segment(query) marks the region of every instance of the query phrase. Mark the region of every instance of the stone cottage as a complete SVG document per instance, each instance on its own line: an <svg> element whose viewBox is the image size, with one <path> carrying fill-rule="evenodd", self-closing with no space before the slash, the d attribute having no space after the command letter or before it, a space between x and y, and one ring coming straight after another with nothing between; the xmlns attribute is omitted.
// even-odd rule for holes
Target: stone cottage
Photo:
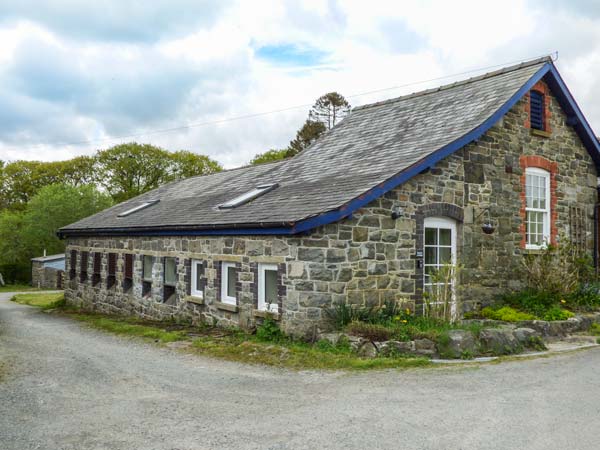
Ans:
<svg viewBox="0 0 600 450"><path fill-rule="evenodd" d="M452 301L467 310L489 302L499 293L520 286L520 265L523 255L536 252L565 234L583 251L597 259L596 242L597 169L600 162L600 146L590 127L551 60L544 58L426 91L355 108L349 116L298 156L281 162L241 168L171 183L61 229L58 234L67 240L66 295L68 302L111 313L123 313L158 319L174 317L251 328L267 314L273 314L287 333L303 335L326 323L327 309L336 304L375 305L393 299L418 312L423 310L423 293L435 284L431 275L444 264L453 263L463 266Z"/></svg>
<svg viewBox="0 0 600 450"><path fill-rule="evenodd" d="M31 259L32 277L31 285L38 288L55 289L63 289L63 280L65 265L65 254L56 254L54 255L46 255L34 258Z"/></svg>

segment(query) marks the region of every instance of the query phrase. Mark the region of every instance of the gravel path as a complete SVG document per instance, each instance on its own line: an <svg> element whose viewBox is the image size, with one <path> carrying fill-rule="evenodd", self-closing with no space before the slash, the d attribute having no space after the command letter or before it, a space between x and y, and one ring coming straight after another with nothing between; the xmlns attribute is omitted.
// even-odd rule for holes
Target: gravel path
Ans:
<svg viewBox="0 0 600 450"><path fill-rule="evenodd" d="M168 449L472 449L600 449L600 349L595 349L548 358L479 366L353 373L295 372L243 365L185 354L87 329L78 323L9 302L10 294L0 294L0 361L8 362L10 372L0 385L0 450Z"/></svg>

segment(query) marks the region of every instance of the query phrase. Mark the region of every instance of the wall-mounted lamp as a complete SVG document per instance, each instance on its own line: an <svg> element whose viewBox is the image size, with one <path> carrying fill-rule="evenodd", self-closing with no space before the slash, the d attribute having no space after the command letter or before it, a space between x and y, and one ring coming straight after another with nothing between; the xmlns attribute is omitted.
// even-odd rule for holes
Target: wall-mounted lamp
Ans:
<svg viewBox="0 0 600 450"><path fill-rule="evenodd" d="M489 235L494 233L495 229L495 227L492 223L490 216L490 208L486 207L475 218L475 220L476 220L483 215L485 215L482 226L481 225L482 230L484 233Z"/></svg>
<svg viewBox="0 0 600 450"><path fill-rule="evenodd" d="M403 213L403 209L397 205L394 205L392 208L391 217L393 220L397 220Z"/></svg>

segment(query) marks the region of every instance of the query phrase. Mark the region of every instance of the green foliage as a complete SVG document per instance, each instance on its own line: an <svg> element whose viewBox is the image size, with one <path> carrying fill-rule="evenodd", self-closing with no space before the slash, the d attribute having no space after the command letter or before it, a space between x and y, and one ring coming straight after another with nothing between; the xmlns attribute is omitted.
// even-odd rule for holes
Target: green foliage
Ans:
<svg viewBox="0 0 600 450"><path fill-rule="evenodd" d="M518 311L513 308L508 306L505 306L498 309L494 309L491 307L487 307L482 309L481 314L484 318L509 322L515 322L528 320L532 320L536 319L536 316L524 312Z"/></svg>
<svg viewBox="0 0 600 450"><path fill-rule="evenodd" d="M591 258L582 252L564 236L560 236L560 245L549 245L538 254L526 255L523 261L526 280L530 289L536 291L555 295L562 298L572 295L580 285L591 281L596 277Z"/></svg>
<svg viewBox="0 0 600 450"><path fill-rule="evenodd" d="M260 341L273 342L278 342L284 339L284 335L275 321L272 318L266 317L261 325L257 327L256 332L256 336Z"/></svg>
<svg viewBox="0 0 600 450"><path fill-rule="evenodd" d="M261 154L257 154L250 162L251 165L256 165L276 161L282 160L290 156L288 149L273 149Z"/></svg>
<svg viewBox="0 0 600 450"><path fill-rule="evenodd" d="M567 305L571 308L584 311L590 311L598 309L600 306L600 283L596 281L597 282L581 283L577 288L566 300Z"/></svg>
<svg viewBox="0 0 600 450"><path fill-rule="evenodd" d="M128 143L115 146L109 149L100 151L96 154L96 169L98 173L98 184L111 195L116 202L124 201L175 180L192 176L214 173L220 171L221 167L216 162L205 156L199 155L187 151L171 152L148 144Z"/></svg>
<svg viewBox="0 0 600 450"><path fill-rule="evenodd" d="M592 323L589 333L594 336L600 336L600 324L596 323Z"/></svg>
<svg viewBox="0 0 600 450"><path fill-rule="evenodd" d="M459 275L462 269L462 265L451 264L447 263L430 275L433 285L428 291L424 293L425 311L424 316L451 322L457 320L459 312L462 306L458 303L458 299L455 292Z"/></svg>
<svg viewBox="0 0 600 450"><path fill-rule="evenodd" d="M386 324L392 321L397 321L406 319L411 314L409 309L402 309L400 303L392 300L387 300L381 306L367 307L361 307L354 305L338 304L326 311L326 313L338 329L340 329L349 324L357 321L374 324Z"/></svg>
<svg viewBox="0 0 600 450"><path fill-rule="evenodd" d="M24 211L0 211L0 267L6 282L28 281L30 276L30 258L42 255L45 249L49 255L64 252L64 242L58 239L56 232L61 227L95 213L108 207L112 204L111 198L104 194L99 193L93 186L87 185L76 187L69 185L54 185L44 186L28 202Z"/></svg>
<svg viewBox="0 0 600 450"><path fill-rule="evenodd" d="M94 184L110 193L115 201L123 201L174 180L216 172L222 170L218 163L205 156L186 151L170 152L155 146L145 144L130 143L115 146L106 150L101 150L92 156L79 156L69 160L52 162L30 161L17 161L6 163L0 168L0 209L24 210L27 204L43 187L53 184L63 184L76 187L90 184Z"/></svg>
<svg viewBox="0 0 600 450"><path fill-rule="evenodd" d="M551 308L555 305L559 303L559 299L556 294L546 291L541 291L530 289L526 289L526 290L509 293L502 297L502 302L514 308L531 314L536 316L541 317Z"/></svg>
<svg viewBox="0 0 600 450"><path fill-rule="evenodd" d="M563 309L558 306L553 306L542 316L543 320L549 321L566 320L572 317L574 317L574 313L570 311Z"/></svg>

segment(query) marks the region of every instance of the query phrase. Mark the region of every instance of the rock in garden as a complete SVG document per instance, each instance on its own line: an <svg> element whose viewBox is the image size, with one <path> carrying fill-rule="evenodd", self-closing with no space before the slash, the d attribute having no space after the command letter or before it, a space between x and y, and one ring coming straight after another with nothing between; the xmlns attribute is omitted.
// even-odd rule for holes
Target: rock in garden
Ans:
<svg viewBox="0 0 600 450"><path fill-rule="evenodd" d="M372 358L376 357L378 353L377 349L374 344L370 341L365 341L360 347L358 350L357 354L362 357L371 358Z"/></svg>
<svg viewBox="0 0 600 450"><path fill-rule="evenodd" d="M466 355L474 356L476 352L476 344L474 336L470 331L464 330L450 330L447 335L447 339L438 340L437 347L440 356L447 358L460 358Z"/></svg>
<svg viewBox="0 0 600 450"><path fill-rule="evenodd" d="M400 341L390 340L376 343L376 346L380 354L384 356L390 356L396 354L408 354L413 353L414 349L414 343L411 341Z"/></svg>
<svg viewBox="0 0 600 450"><path fill-rule="evenodd" d="M431 356L435 355L436 351L436 347L435 342L428 339L418 339L414 341L414 353L418 355L425 356Z"/></svg>
<svg viewBox="0 0 600 450"><path fill-rule="evenodd" d="M512 354L518 352L521 348L521 344L514 335L512 329L508 328L486 328L480 331L479 338L482 350L482 351L496 355Z"/></svg>
<svg viewBox="0 0 600 450"><path fill-rule="evenodd" d="M526 346L530 344L533 338L537 338L541 337L541 333L531 328L516 328L513 332L514 336L520 344Z"/></svg>

